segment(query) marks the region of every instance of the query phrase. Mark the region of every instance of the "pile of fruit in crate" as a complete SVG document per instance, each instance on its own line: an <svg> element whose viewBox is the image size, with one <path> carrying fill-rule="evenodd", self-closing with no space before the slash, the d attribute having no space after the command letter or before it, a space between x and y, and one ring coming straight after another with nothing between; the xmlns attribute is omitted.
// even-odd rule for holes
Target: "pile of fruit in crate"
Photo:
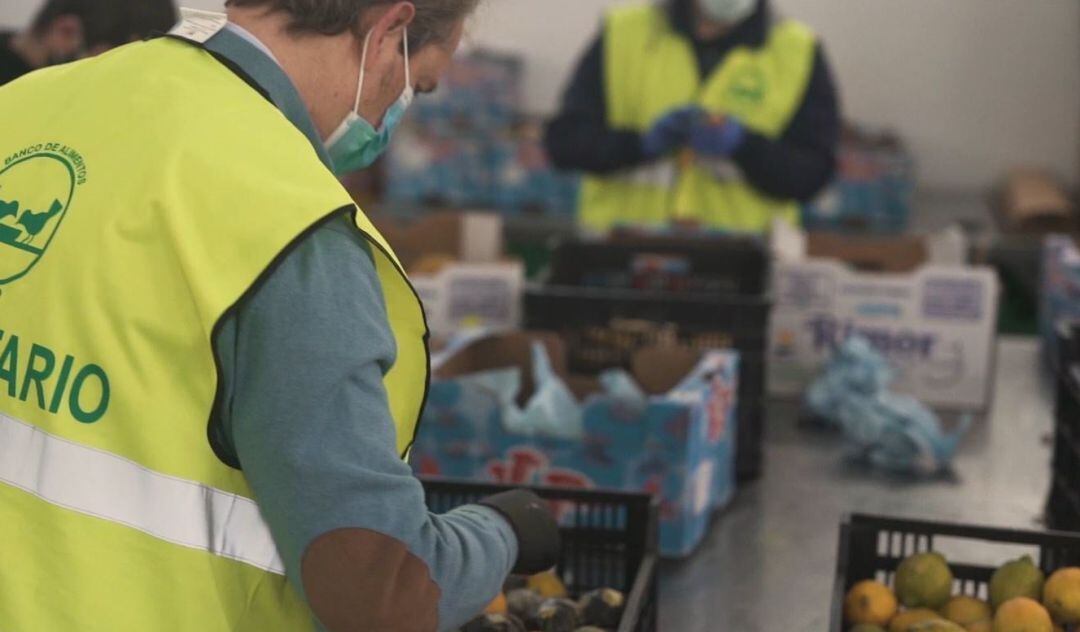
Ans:
<svg viewBox="0 0 1080 632"><path fill-rule="evenodd" d="M968 595L953 595L954 576L946 560L941 554L931 552L914 555L903 560L897 569L893 589L879 582L870 580L860 582L851 588L845 599L845 618L852 632L1073 632L1080 630L1080 568L1062 568L1046 578L1029 556L1008 562L995 571L989 585L989 603Z"/></svg>
<svg viewBox="0 0 1080 632"><path fill-rule="evenodd" d="M506 583L505 590L486 609L484 614L474 619L461 628L461 632L607 632L616 628L622 616L625 599L621 592L608 588L598 589L587 593L576 601L570 600L565 586L552 571L527 578L512 578Z"/></svg>

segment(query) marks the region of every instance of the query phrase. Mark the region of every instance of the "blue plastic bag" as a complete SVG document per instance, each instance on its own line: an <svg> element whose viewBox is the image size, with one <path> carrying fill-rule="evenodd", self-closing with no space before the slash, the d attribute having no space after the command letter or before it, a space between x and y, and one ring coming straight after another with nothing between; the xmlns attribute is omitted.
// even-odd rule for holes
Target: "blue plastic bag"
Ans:
<svg viewBox="0 0 1080 632"><path fill-rule="evenodd" d="M822 375L807 391L806 406L817 418L842 431L850 446L850 456L886 471L903 474L934 475L947 469L961 441L971 427L971 416L964 416L957 431L946 433L934 412L914 398L893 393L888 390L894 376L886 361L865 338L854 336L839 348Z"/></svg>

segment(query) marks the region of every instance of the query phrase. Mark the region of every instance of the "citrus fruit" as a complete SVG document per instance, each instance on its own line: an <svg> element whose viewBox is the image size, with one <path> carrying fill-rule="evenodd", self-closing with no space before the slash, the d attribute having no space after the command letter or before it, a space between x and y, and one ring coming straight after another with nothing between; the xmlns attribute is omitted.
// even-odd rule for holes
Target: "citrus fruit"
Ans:
<svg viewBox="0 0 1080 632"><path fill-rule="evenodd" d="M990 603L995 610L1007 601L1017 597L1025 597L1035 600L1042 599L1044 579L1042 571L1036 567L1030 555L1007 563L995 571L990 581Z"/></svg>
<svg viewBox="0 0 1080 632"><path fill-rule="evenodd" d="M567 595L567 589L560 579L556 576L554 572L549 571L529 577L527 581L527 587L545 598L565 598Z"/></svg>
<svg viewBox="0 0 1080 632"><path fill-rule="evenodd" d="M501 591L497 596L484 610L484 614L507 614L508 611L507 606L507 600L505 595Z"/></svg>
<svg viewBox="0 0 1080 632"><path fill-rule="evenodd" d="M849 591L845 600L845 617L849 623L883 625L887 624L896 614L898 607L897 599L890 589L882 583L870 580L866 580L858 583Z"/></svg>
<svg viewBox="0 0 1080 632"><path fill-rule="evenodd" d="M903 612L897 615L889 624L889 632L907 632L910 627L918 623L941 619L940 614L930 609L921 608Z"/></svg>
<svg viewBox="0 0 1080 632"><path fill-rule="evenodd" d="M914 624L908 627L906 632L967 632L964 628L951 621L940 619L942 620L932 620Z"/></svg>
<svg viewBox="0 0 1080 632"><path fill-rule="evenodd" d="M1059 570L1052 574L1045 584L1043 592L1043 603L1055 621L1064 624L1075 624L1080 623L1080 568L1073 567Z"/></svg>
<svg viewBox="0 0 1080 632"><path fill-rule="evenodd" d="M897 569L895 583L897 596L902 604L909 608L924 608L937 609L943 606L950 598L952 589L953 575L944 557L939 554L930 552L913 555L902 561Z"/></svg>
<svg viewBox="0 0 1080 632"><path fill-rule="evenodd" d="M942 614L945 618L962 626L967 626L984 620L988 620L992 618L993 613L989 605L981 600L967 596L957 596L949 600L942 609Z"/></svg>
<svg viewBox="0 0 1080 632"><path fill-rule="evenodd" d="M1003 603L998 609L995 615L992 632L1053 632L1054 627L1048 612L1038 601L1025 597L1017 597Z"/></svg>

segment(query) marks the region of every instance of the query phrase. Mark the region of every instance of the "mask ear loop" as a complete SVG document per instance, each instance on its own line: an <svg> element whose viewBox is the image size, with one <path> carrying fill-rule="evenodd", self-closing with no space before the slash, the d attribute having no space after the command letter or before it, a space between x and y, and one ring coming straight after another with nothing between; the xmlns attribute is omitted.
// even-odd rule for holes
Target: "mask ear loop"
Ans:
<svg viewBox="0 0 1080 632"><path fill-rule="evenodd" d="M365 37L362 54L361 67L353 111L358 113L366 74L366 61L370 39L372 33L370 30ZM406 89L411 87L410 53L407 26L403 31L403 41L405 65L405 81Z"/></svg>
<svg viewBox="0 0 1080 632"><path fill-rule="evenodd" d="M405 27L403 37L404 56L405 62L405 77L406 89L412 88L410 64L410 53L407 27Z"/></svg>
<svg viewBox="0 0 1080 632"><path fill-rule="evenodd" d="M361 65L357 91L353 111L358 112L365 79L366 69L366 61L370 39L372 33L370 29L365 38L363 46Z"/></svg>

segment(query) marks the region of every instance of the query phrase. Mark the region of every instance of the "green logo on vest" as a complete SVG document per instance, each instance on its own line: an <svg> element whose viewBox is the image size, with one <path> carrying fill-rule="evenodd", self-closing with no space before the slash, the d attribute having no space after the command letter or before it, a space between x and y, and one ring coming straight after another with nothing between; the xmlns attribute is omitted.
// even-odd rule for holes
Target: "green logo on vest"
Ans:
<svg viewBox="0 0 1080 632"><path fill-rule="evenodd" d="M86 181L86 170L82 155L59 142L31 146L5 157L0 173L0 286L16 281L28 273L45 253L59 228L72 200L76 186Z"/></svg>
<svg viewBox="0 0 1080 632"><path fill-rule="evenodd" d="M734 100L743 104L760 105L766 99L767 85L767 80L763 71L755 66L749 65L742 69L733 77L729 89L729 96Z"/></svg>

